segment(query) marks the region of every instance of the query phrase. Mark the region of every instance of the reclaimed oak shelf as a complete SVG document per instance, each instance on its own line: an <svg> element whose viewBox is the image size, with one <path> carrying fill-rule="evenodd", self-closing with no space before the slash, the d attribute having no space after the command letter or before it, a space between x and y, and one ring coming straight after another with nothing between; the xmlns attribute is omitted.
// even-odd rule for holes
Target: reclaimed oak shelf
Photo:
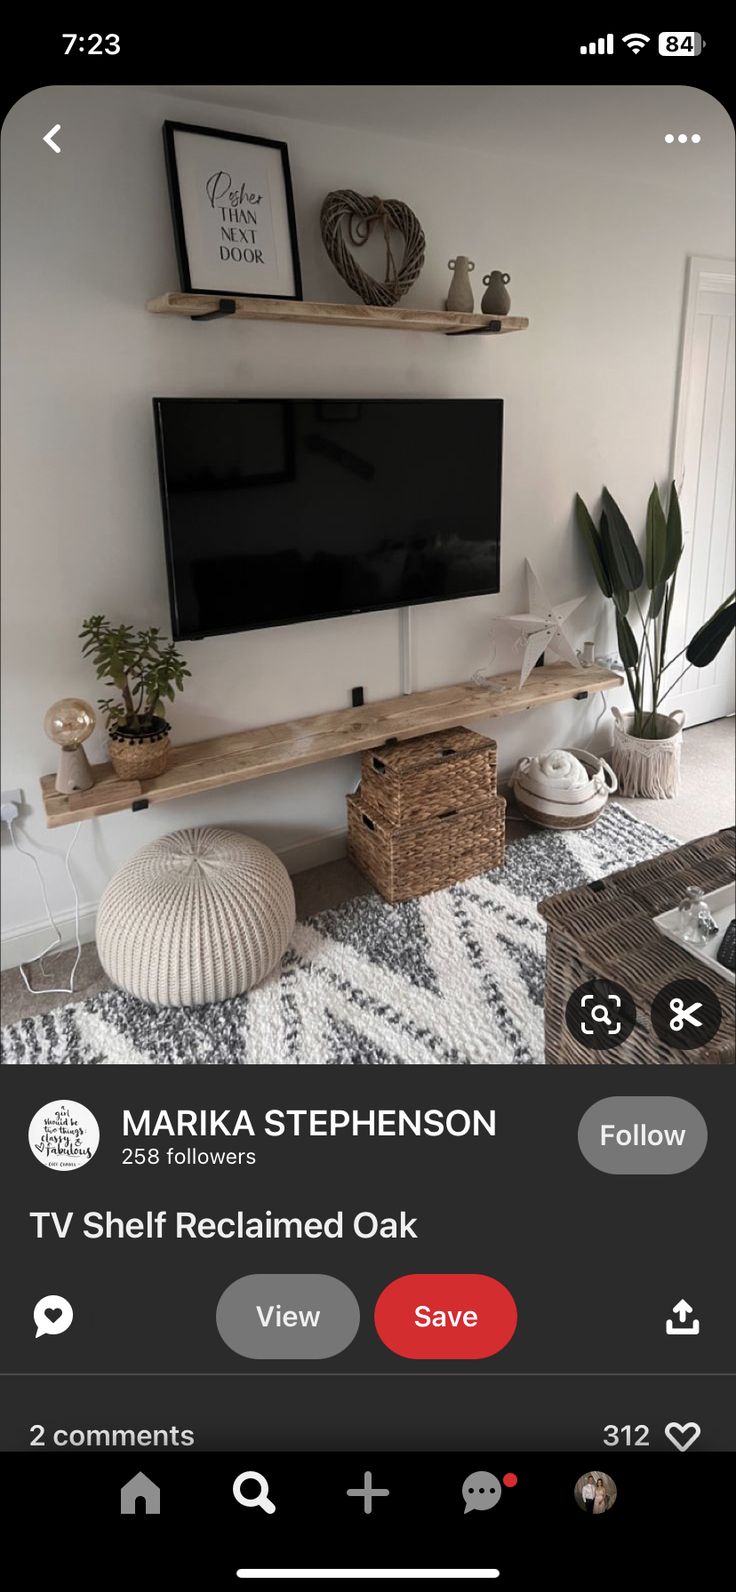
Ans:
<svg viewBox="0 0 736 1592"><path fill-rule="evenodd" d="M54 774L42 777L41 786L48 827L52 828L133 808L137 809L277 773L287 769L335 759L379 746L391 738L402 740L476 720L509 715L555 702L584 696L622 685L621 677L598 665L580 671L559 663L535 669L521 689L516 672L497 675L492 689L463 683L253 729L172 748L169 767L161 776L143 782L118 780L110 764L93 765L94 786L88 791L65 795L56 792Z"/></svg>
<svg viewBox="0 0 736 1592"><path fill-rule="evenodd" d="M376 307L359 304L326 303L176 292L164 294L147 302L146 308L150 313L183 316L196 321L207 321L227 317L237 320L269 321L340 327L369 327L419 332L433 332L447 335L488 334L522 331L528 327L528 318L517 316L496 316L427 310L409 307Z"/></svg>

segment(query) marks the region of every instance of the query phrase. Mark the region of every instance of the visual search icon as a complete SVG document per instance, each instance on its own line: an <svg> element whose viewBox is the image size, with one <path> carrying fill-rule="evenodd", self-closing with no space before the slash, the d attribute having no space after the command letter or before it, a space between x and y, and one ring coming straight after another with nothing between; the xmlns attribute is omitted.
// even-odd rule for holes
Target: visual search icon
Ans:
<svg viewBox="0 0 736 1592"><path fill-rule="evenodd" d="M609 1050L625 1042L633 1030L636 1020L636 1008L629 994L622 986L603 978L597 978L577 987L569 998L566 1009L566 1022L571 1035L587 1049Z"/></svg>

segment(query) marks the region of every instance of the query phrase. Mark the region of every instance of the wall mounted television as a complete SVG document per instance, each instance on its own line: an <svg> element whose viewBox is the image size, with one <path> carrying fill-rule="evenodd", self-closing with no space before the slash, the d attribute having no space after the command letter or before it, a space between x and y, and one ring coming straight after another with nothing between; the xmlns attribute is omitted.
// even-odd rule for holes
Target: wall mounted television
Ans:
<svg viewBox="0 0 736 1592"><path fill-rule="evenodd" d="M499 592L499 568L503 402L495 399L351 400L154 398L154 407L173 635L181 640Z"/></svg>

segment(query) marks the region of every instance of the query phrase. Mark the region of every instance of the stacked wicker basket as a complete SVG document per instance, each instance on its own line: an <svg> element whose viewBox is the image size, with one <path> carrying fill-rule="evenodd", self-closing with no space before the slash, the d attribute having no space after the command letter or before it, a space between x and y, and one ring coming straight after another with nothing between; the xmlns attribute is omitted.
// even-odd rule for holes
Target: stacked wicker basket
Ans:
<svg viewBox="0 0 736 1592"><path fill-rule="evenodd" d="M348 856L388 902L395 903L435 891L501 865L505 854L505 801L496 794L496 742L464 728L455 728L363 752L361 785L356 793L348 796Z"/></svg>

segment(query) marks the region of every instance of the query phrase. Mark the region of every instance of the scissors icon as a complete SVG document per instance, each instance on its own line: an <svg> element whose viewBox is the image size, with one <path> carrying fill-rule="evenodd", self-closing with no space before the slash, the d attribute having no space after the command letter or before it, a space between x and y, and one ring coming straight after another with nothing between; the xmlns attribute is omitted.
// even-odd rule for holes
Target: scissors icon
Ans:
<svg viewBox="0 0 736 1592"><path fill-rule="evenodd" d="M695 1002L686 1009L683 1000L678 996L669 1001L670 1010L674 1014L669 1025L672 1032L681 1032L686 1022L697 1029L703 1026L702 1022L695 1017L694 1013L702 1009L702 1002Z"/></svg>

